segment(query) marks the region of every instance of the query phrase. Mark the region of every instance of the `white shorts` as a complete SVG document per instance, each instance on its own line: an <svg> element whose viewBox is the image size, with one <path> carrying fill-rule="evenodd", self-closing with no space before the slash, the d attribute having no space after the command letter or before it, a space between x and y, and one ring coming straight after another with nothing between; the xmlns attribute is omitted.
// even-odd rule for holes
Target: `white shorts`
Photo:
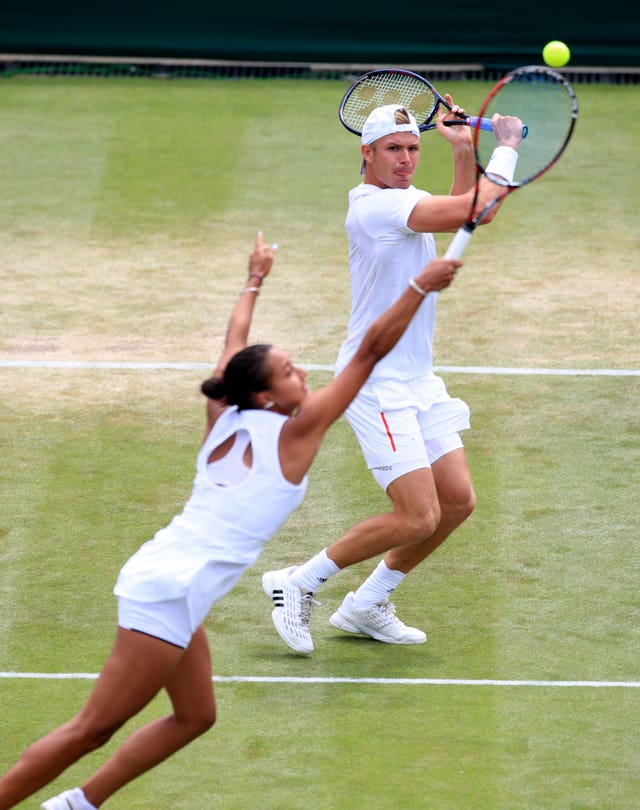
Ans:
<svg viewBox="0 0 640 810"><path fill-rule="evenodd" d="M170 567L171 559L166 560L154 570L148 566L144 551L154 546L146 543L124 566L130 572L124 583L119 577L114 590L118 599L118 624L125 629L137 630L184 648L188 646L195 631L204 621L214 604L229 592L249 566L249 562L237 563L218 560L202 566L181 589L183 593L176 593L175 577ZM136 575L130 568L139 563L144 573L139 573L137 582ZM178 568L179 561L175 560L174 571ZM175 593L170 593L168 586Z"/></svg>
<svg viewBox="0 0 640 810"><path fill-rule="evenodd" d="M118 625L124 629L137 631L160 639L181 648L186 648L189 644L193 635L191 624L191 619L187 603L185 598L169 600L162 602L139 602L122 597L118 597Z"/></svg>
<svg viewBox="0 0 640 810"><path fill-rule="evenodd" d="M469 407L460 399L450 397L442 380L434 375L406 381L387 381L366 383L345 414L359 441L366 462L383 491L399 476L417 469L429 467L444 455L463 446L459 431L470 428Z"/></svg>

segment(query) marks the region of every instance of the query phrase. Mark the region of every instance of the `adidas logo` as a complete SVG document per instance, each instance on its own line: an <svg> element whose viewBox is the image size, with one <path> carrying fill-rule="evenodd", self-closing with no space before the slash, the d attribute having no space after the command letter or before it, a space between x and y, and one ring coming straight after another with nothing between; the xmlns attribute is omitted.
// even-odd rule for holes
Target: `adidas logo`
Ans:
<svg viewBox="0 0 640 810"><path fill-rule="evenodd" d="M279 589L273 589L271 597L275 607L284 607L284 594L283 590Z"/></svg>

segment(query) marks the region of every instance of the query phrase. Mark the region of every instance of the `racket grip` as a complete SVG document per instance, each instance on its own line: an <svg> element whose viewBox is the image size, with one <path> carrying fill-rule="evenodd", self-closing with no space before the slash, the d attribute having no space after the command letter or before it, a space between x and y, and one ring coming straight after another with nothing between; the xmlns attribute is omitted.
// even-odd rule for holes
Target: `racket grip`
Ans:
<svg viewBox="0 0 640 810"><path fill-rule="evenodd" d="M475 116L468 116L467 122L470 127L478 127L482 130L492 132L493 128L491 120L487 118L479 118Z"/></svg>
<svg viewBox="0 0 640 810"><path fill-rule="evenodd" d="M465 224L457 231L444 256L447 259L454 259L459 260L462 256L467 245L470 240L474 229Z"/></svg>
<svg viewBox="0 0 640 810"><path fill-rule="evenodd" d="M478 127L482 130L487 131L493 131L493 128L491 120L486 118L479 118L475 116L469 116L465 122L471 127ZM523 123L522 130L522 139L526 138L528 134L528 126Z"/></svg>

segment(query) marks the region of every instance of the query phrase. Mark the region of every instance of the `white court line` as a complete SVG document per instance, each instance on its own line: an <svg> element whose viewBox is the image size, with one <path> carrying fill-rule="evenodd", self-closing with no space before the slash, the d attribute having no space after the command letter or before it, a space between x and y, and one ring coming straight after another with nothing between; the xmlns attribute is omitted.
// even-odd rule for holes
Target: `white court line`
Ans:
<svg viewBox="0 0 640 810"><path fill-rule="evenodd" d="M214 682L314 684L347 684L468 686L519 687L624 688L640 688L640 681L611 681L557 680L539 680L471 679L423 678L360 678L311 676L307 677L283 676L214 676ZM98 673L64 673L0 672L0 679L74 680L96 680Z"/></svg>
<svg viewBox="0 0 640 810"><path fill-rule="evenodd" d="M175 362L80 361L0 359L0 368L96 369L145 370L212 370L213 363ZM640 377L640 369L574 369L518 367L458 366L434 366L433 370L438 373L479 374L488 375L532 375L555 376L593 376ZM334 372L334 365L300 363L306 370Z"/></svg>
<svg viewBox="0 0 640 810"><path fill-rule="evenodd" d="M339 683L399 685L495 686L619 688L640 688L640 681L589 681L571 680L565 681L523 680L408 678L374 678L231 676L217 676L213 679L218 682L282 683ZM139 362L27 360L0 360L0 367L27 368L55 368L149 370L199 370L212 368L211 363ZM569 369L494 367L435 366L433 371L448 373L510 375L587 376L612 376L631 377L640 376L640 370L628 369ZM96 679L98 674L86 673L32 673L0 672L0 678L9 679ZM334 371L334 365L301 364L309 370Z"/></svg>

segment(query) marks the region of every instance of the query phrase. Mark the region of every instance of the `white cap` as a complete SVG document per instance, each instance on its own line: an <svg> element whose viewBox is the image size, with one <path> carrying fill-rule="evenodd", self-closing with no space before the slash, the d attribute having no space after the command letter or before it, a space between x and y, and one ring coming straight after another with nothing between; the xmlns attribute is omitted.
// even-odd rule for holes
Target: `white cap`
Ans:
<svg viewBox="0 0 640 810"><path fill-rule="evenodd" d="M403 107L401 105L393 104L376 108L370 114L366 120L362 130L362 144L368 145L382 137L399 132L409 132L419 137L420 133L415 117ZM395 118L395 114L397 110L401 110L408 115L410 123L404 124L397 124Z"/></svg>

